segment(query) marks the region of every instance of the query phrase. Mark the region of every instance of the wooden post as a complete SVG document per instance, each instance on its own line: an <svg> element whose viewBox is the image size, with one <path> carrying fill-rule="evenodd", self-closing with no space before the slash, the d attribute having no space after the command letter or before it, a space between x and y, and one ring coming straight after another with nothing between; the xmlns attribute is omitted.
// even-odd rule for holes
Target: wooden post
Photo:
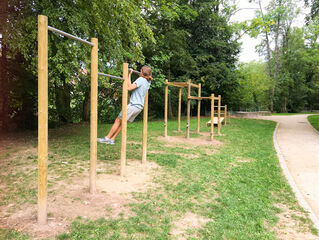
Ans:
<svg viewBox="0 0 319 240"><path fill-rule="evenodd" d="M146 163L147 157L147 132L148 114L148 93L147 91L145 98L144 106L143 119L143 134L142 151L142 162L143 164Z"/></svg>
<svg viewBox="0 0 319 240"><path fill-rule="evenodd" d="M96 192L96 176L97 154L97 106L98 84L98 38L92 38L91 41L94 45L91 49L91 83L90 112L90 181L89 183L90 193L93 194Z"/></svg>
<svg viewBox="0 0 319 240"><path fill-rule="evenodd" d="M214 98L214 94L211 94L211 124L210 135L210 139L212 142L214 135L214 103L215 99Z"/></svg>
<svg viewBox="0 0 319 240"><path fill-rule="evenodd" d="M121 151L120 170L120 176L124 176L125 174L126 160L126 153L127 133L127 110L128 90L128 63L123 63L123 74L124 82L123 80L122 99L122 117L121 132L122 130L121 139Z"/></svg>
<svg viewBox="0 0 319 240"><path fill-rule="evenodd" d="M43 225L47 224L47 173L48 165L47 167L48 153L48 17L39 14L38 19L38 224Z"/></svg>
<svg viewBox="0 0 319 240"><path fill-rule="evenodd" d="M190 102L191 100L189 99L191 91L191 82L192 81L188 80L188 93L187 108L187 129L186 138L189 139L190 135Z"/></svg>
<svg viewBox="0 0 319 240"><path fill-rule="evenodd" d="M227 125L227 106L225 103L224 116L224 125Z"/></svg>
<svg viewBox="0 0 319 240"><path fill-rule="evenodd" d="M222 134L220 133L221 125L221 115L220 117L221 113L221 95L218 95L218 135Z"/></svg>
<svg viewBox="0 0 319 240"><path fill-rule="evenodd" d="M201 104L201 100L198 100L198 104L197 119L197 133L200 133L200 112ZM201 83L197 84L199 85L198 90L198 97L201 97Z"/></svg>
<svg viewBox="0 0 319 240"><path fill-rule="evenodd" d="M165 83L165 100L164 115L164 137L167 137L167 116L168 100L168 81L166 78Z"/></svg>
<svg viewBox="0 0 319 240"><path fill-rule="evenodd" d="M181 101L182 89L183 88L179 87L179 97L178 112L178 131L181 131L180 127L181 117Z"/></svg>

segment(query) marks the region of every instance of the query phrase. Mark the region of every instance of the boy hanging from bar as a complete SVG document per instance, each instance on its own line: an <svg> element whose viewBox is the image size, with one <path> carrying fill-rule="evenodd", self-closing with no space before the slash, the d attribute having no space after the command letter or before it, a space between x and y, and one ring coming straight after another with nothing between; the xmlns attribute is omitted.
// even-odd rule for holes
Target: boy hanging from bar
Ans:
<svg viewBox="0 0 319 240"><path fill-rule="evenodd" d="M127 106L127 122L133 122L137 115L143 110L144 106L144 102L145 96L151 84L151 80L153 80L152 75L151 68L148 66L143 66L140 71L140 77L133 83L131 83L130 76L128 82L128 91L132 91L129 104ZM122 118L122 112L120 112L109 132L104 138L98 138L97 141L101 143L110 144L115 144L115 139L121 130Z"/></svg>

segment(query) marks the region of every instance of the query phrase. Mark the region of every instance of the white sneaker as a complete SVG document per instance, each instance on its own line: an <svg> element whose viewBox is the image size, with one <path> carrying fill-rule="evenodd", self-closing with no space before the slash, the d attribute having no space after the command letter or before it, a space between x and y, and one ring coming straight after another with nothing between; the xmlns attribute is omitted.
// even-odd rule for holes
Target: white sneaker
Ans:
<svg viewBox="0 0 319 240"><path fill-rule="evenodd" d="M113 145L115 142L115 141L106 137L102 138L98 138L97 141L101 143L109 144Z"/></svg>

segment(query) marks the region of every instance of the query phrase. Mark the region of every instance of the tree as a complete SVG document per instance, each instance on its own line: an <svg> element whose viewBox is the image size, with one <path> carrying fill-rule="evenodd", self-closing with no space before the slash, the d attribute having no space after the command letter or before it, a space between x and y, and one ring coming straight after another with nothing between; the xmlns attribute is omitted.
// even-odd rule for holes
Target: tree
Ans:
<svg viewBox="0 0 319 240"><path fill-rule="evenodd" d="M27 1L8 0L14 11L8 18L6 28L6 33L3 44L9 46L9 54L14 57L18 55L24 59L26 69L32 74L35 80L37 76L37 15L42 14L48 16L49 24L61 30L88 40L92 37L97 37L99 41L99 71L120 74L122 62L127 61L134 63L143 63L142 44L146 41L153 41L152 32L141 15L144 1L121 1L117 0L89 1L67 1L63 0L53 1L25 0ZM71 116L72 111L88 99L89 80L86 76L86 87L78 88L79 70L83 68L89 69L90 47L58 35L49 32L49 118L54 121L72 122L75 118ZM34 116L36 114L36 88L32 94L35 98L30 99ZM75 89L86 91L82 94L73 94ZM109 79L101 79L105 87L109 86L105 84ZM72 101L72 96L78 97L77 101ZM23 103L24 99L14 99ZM17 83L17 87L22 86ZM14 93L20 90L16 89Z"/></svg>
<svg viewBox="0 0 319 240"><path fill-rule="evenodd" d="M257 17L253 19L250 27L251 31L250 32L251 36L263 36L264 40L260 45L259 51L265 53L268 65L268 70L269 76L274 79L274 84L271 90L271 99L269 108L272 112L274 109L274 101L275 91L277 87L279 81L278 76L281 63L279 62L280 58L280 48L287 40L288 35L287 34L290 30L293 19L298 15L299 11L296 7L291 0L275 0L271 1L267 7L263 8L260 0L258 0L258 4L260 9L256 13ZM271 47L271 43L273 40L274 46L273 50Z"/></svg>
<svg viewBox="0 0 319 240"><path fill-rule="evenodd" d="M246 108L252 110L266 110L268 107L270 99L269 96L270 90L273 84L272 80L267 73L267 67L266 63L253 61L251 62L242 64L238 66L239 86L234 95L233 104L235 109Z"/></svg>

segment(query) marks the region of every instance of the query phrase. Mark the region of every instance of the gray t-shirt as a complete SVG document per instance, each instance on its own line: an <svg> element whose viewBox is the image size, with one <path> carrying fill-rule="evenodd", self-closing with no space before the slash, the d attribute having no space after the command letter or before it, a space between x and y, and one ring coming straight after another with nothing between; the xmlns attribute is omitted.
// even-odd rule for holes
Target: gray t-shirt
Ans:
<svg viewBox="0 0 319 240"><path fill-rule="evenodd" d="M151 82L142 77L140 77L134 82L137 86L137 88L133 90L131 95L130 98L130 104L140 109L143 109L145 96L149 88L150 88Z"/></svg>

